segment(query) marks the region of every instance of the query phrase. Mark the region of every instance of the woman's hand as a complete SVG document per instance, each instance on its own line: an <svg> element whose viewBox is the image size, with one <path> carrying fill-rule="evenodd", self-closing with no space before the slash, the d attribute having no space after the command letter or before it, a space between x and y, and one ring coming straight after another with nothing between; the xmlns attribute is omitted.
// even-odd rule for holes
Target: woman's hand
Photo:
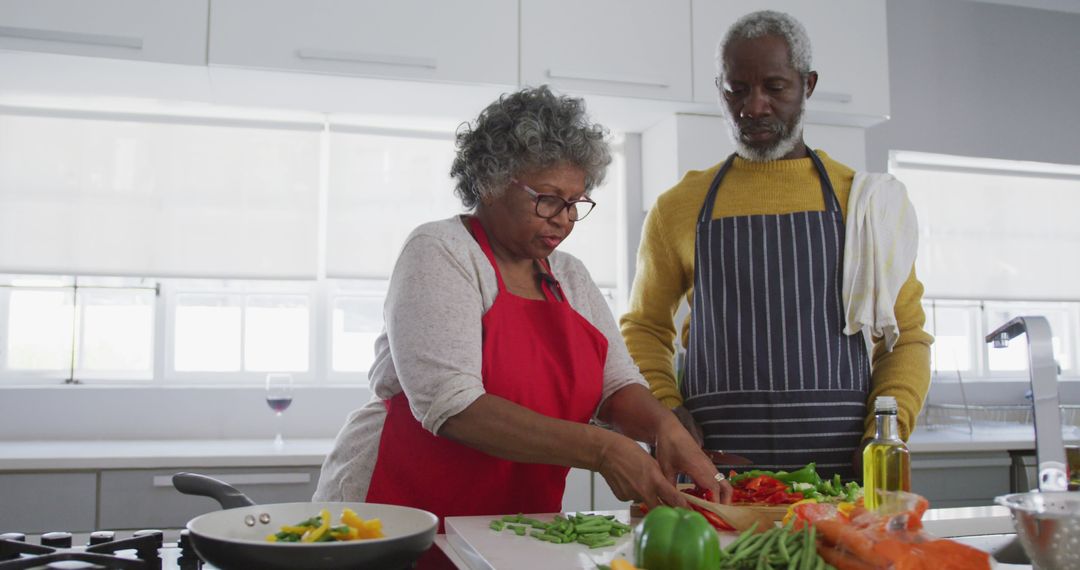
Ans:
<svg viewBox="0 0 1080 570"><path fill-rule="evenodd" d="M700 487L712 491L712 495L719 502L727 504L731 502L733 490L729 482L718 477L719 473L713 463L703 452L700 444L683 426L681 422L672 417L671 420L663 423L658 433L656 445L656 457L661 469L670 481L674 482L676 474L685 473Z"/></svg>
<svg viewBox="0 0 1080 570"><path fill-rule="evenodd" d="M662 504L677 507L688 507L687 502L675 486L673 477L668 477L655 459L646 452L637 442L614 432L606 432L610 437L602 449L596 469L603 477L619 500L624 501L640 501L650 509Z"/></svg>

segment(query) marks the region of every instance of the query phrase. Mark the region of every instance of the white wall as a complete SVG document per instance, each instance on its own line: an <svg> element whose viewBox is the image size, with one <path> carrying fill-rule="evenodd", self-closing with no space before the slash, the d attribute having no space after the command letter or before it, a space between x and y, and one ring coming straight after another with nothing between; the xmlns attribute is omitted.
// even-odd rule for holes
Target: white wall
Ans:
<svg viewBox="0 0 1080 570"><path fill-rule="evenodd" d="M1080 164L1080 47L1080 14L1009 6L965 0L888 0L887 8L892 119L867 131L867 156L871 170L885 170L889 150L910 150L970 156L1075 164Z"/></svg>

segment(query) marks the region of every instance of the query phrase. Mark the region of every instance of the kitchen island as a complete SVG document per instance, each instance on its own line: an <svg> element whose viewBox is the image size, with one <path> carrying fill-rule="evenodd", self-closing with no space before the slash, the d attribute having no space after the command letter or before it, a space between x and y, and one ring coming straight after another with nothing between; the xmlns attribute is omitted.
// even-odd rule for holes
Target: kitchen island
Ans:
<svg viewBox="0 0 1080 570"><path fill-rule="evenodd" d="M461 570L547 570L552 568L594 570L598 564L606 564L616 557L632 559L633 533L618 538L614 546L592 550L580 544L553 544L540 541L528 536L517 536L509 532L494 532L488 524L498 516L448 517L446 521L446 534L438 537L437 544ZM926 531L935 536L944 538L969 537L998 537L1015 532L1008 509L998 506L931 509L923 517ZM597 514L610 515L623 522L637 524L638 520L631 520L629 510L597 511ZM721 547L737 538L737 533L720 533ZM526 515L547 522L554 517L554 513ZM996 568L1023 569L1031 566L998 564ZM974 547L980 547L979 541L970 541Z"/></svg>

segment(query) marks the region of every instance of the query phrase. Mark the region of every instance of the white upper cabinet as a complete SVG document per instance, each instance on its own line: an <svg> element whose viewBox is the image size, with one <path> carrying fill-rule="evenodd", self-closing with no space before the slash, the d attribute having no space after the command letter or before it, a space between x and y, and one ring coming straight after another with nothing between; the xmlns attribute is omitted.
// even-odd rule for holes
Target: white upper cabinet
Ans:
<svg viewBox="0 0 1080 570"><path fill-rule="evenodd" d="M206 49L208 0L3 0L0 4L0 49L31 51L200 65L206 65Z"/></svg>
<svg viewBox="0 0 1080 570"><path fill-rule="evenodd" d="M820 74L815 92L808 102L808 114L811 121L867 126L885 120L889 114L889 97L887 27L885 0L754 0L740 4L710 0L693 0L694 76L694 101L706 103L717 103L715 55L717 45L731 24L741 16L754 10L769 9L789 13L803 23L810 37L813 53L812 68Z"/></svg>
<svg viewBox="0 0 1080 570"><path fill-rule="evenodd" d="M521 0L521 82L526 85L549 84L569 91L644 98L690 101L692 97L691 82L690 0Z"/></svg>
<svg viewBox="0 0 1080 570"><path fill-rule="evenodd" d="M209 63L245 67L293 70L347 75L513 85L517 83L517 3L503 0L322 0L315 2L304 0L212 0Z"/></svg>

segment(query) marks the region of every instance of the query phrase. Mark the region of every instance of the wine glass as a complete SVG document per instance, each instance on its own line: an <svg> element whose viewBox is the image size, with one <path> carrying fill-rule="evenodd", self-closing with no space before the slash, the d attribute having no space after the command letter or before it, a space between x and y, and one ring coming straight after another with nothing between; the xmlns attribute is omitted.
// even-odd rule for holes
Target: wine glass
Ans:
<svg viewBox="0 0 1080 570"><path fill-rule="evenodd" d="M276 429L276 436L273 443L275 449L281 449L285 446L282 434L282 413L291 405L293 389L293 378L291 374L283 373L269 373L266 378L266 402L276 415L275 425Z"/></svg>

